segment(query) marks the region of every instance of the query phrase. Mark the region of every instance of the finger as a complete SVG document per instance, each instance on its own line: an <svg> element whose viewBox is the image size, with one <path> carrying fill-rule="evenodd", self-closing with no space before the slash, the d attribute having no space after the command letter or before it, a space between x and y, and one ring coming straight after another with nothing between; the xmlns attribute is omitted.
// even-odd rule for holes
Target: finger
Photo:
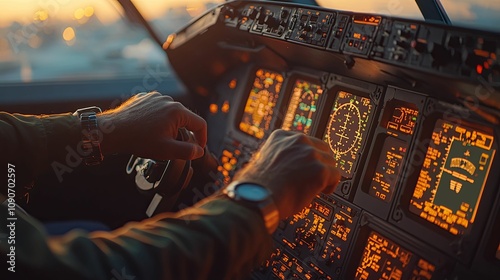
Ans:
<svg viewBox="0 0 500 280"><path fill-rule="evenodd" d="M337 164L337 163L334 156L331 152L330 150L326 151L320 150L318 148L317 153L319 153L320 157L319 157L321 161L325 164L335 167Z"/></svg>
<svg viewBox="0 0 500 280"><path fill-rule="evenodd" d="M337 186L339 183L342 177L340 171L337 167L331 166L330 167L330 181L329 185Z"/></svg>
<svg viewBox="0 0 500 280"><path fill-rule="evenodd" d="M135 97L141 97L147 95L147 92L142 92L135 94Z"/></svg>
<svg viewBox="0 0 500 280"><path fill-rule="evenodd" d="M167 95L162 95L163 98L169 101L174 101L174 100L171 96Z"/></svg>
<svg viewBox="0 0 500 280"><path fill-rule="evenodd" d="M335 193L334 192L336 189L338 185L338 184L334 185L329 185L325 188L323 189L322 193L329 194Z"/></svg>
<svg viewBox="0 0 500 280"><path fill-rule="evenodd" d="M170 139L161 147L164 147L163 154L166 155L161 158L166 159L180 159L191 160L202 157L204 154L204 149L201 147L195 144L187 142L175 140L176 139Z"/></svg>
<svg viewBox="0 0 500 280"><path fill-rule="evenodd" d="M338 169L339 168L331 167L330 165L328 172L329 175L326 182L327 182L327 184L325 188L324 188L322 192L330 194L334 192L338 185L340 181L341 177L340 172Z"/></svg>
<svg viewBox="0 0 500 280"><path fill-rule="evenodd" d="M326 185L330 186L334 186L338 184L338 183L341 179L341 175L340 171L337 167L336 168L337 164L335 160L330 154L330 153L319 151L318 152L320 156L319 160L320 160L327 172L326 173L326 177L325 179Z"/></svg>
<svg viewBox="0 0 500 280"><path fill-rule="evenodd" d="M314 146L322 151L327 152L332 156L333 156L333 152L327 143L324 141L315 137L310 137L312 142Z"/></svg>
<svg viewBox="0 0 500 280"><path fill-rule="evenodd" d="M187 109L184 110L185 113L182 119L182 123L180 123L180 127L184 127L189 130L192 131L198 144L203 148L206 146L207 138L207 125L205 120L196 114Z"/></svg>
<svg viewBox="0 0 500 280"><path fill-rule="evenodd" d="M145 95L150 96L162 96L162 94L157 91L152 91L150 92L149 92Z"/></svg>

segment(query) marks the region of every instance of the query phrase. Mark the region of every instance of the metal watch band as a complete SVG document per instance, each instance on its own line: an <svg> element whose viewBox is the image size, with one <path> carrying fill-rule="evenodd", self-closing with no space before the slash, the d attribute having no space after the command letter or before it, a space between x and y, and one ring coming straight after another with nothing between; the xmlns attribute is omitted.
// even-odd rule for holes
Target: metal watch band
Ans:
<svg viewBox="0 0 500 280"><path fill-rule="evenodd" d="M264 222L269 234L271 234L275 231L278 226L280 219L278 210L271 196L271 191L264 187L258 184L250 182L244 182L234 181L227 186L227 187L223 189L222 193L231 199L239 203L244 206L254 209L260 212L263 218ZM249 184L255 185L267 190L269 194L266 198L260 201L251 201L247 200L243 197L238 194L238 186L244 185Z"/></svg>
<svg viewBox="0 0 500 280"><path fill-rule="evenodd" d="M84 152L83 160L86 165L96 165L102 163L103 157L100 146L101 137L97 121L97 114L102 112L100 108L95 106L93 107L83 108L76 111L74 114L79 117L82 130L82 148Z"/></svg>

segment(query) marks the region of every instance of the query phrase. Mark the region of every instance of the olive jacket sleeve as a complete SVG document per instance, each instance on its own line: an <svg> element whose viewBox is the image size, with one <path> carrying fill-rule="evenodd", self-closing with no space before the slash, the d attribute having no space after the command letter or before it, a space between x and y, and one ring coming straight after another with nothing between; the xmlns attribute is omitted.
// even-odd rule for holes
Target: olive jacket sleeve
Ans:
<svg viewBox="0 0 500 280"><path fill-rule="evenodd" d="M16 272L6 269L9 279L182 279L237 279L243 277L256 265L269 256L272 240L259 213L221 196L207 198L193 207L185 209L177 213L164 213L140 222L132 222L112 232L89 232L74 230L62 236L48 236L43 227L36 219L12 208L12 198L5 192L1 199L7 201L0 208L0 219L8 225L0 227L0 261ZM75 147L80 138L80 133L77 119L69 114L40 117L0 113L0 128L2 155L3 169L7 170L7 163L22 167L28 175L33 176L50 167L51 163L65 160L67 147Z"/></svg>
<svg viewBox="0 0 500 280"><path fill-rule="evenodd" d="M5 171L8 163L14 165L18 174L16 184L18 197L21 197L24 191L24 187L30 185L35 177L44 171L52 169L59 170L67 165L68 159L74 160L69 157L71 150L75 154L81 139L81 131L78 118L69 113L65 114L36 116L32 115L11 114L0 111L0 164ZM1 186L0 193L6 195L6 190L5 186Z"/></svg>

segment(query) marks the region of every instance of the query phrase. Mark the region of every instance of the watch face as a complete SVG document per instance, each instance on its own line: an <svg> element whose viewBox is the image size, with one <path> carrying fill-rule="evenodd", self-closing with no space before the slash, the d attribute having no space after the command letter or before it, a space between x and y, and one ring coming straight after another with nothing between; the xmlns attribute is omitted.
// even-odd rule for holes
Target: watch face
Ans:
<svg viewBox="0 0 500 280"><path fill-rule="evenodd" d="M243 184L238 186L237 186L235 191L236 191L237 196L245 200L258 202L266 199L269 197L270 193L267 189L259 185L251 184Z"/></svg>

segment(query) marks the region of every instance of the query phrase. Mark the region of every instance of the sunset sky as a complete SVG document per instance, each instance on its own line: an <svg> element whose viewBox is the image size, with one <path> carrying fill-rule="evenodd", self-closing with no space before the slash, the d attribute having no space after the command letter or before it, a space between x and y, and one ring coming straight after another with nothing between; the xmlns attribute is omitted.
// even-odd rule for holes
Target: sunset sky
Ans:
<svg viewBox="0 0 500 280"><path fill-rule="evenodd" d="M63 0L0 0L0 27L10 24L13 20L23 23L31 22L37 7L47 10L52 14L62 19L70 19L75 9L85 6L95 7L96 15L101 21L106 22L114 21L118 16L116 9L120 10L119 5L114 1L92 0L83 1ZM500 1L496 0L443 0L441 1L453 23L460 24L477 24L492 28L500 29ZM422 18L414 0L316 0L321 6L342 10L351 10L365 12L378 13L395 16L417 18ZM187 6L189 11L200 14L205 8L205 2L224 2L222 0L133 0L148 19L156 18L164 14L167 9L172 7Z"/></svg>
<svg viewBox="0 0 500 280"><path fill-rule="evenodd" d="M111 22L117 19L118 14L115 9L122 10L117 1L90 0L84 1L62 0L0 0L0 27L7 25L14 21L25 23L32 21L34 12L38 9L44 9L58 18L63 19L71 19L75 10L82 7L90 6L94 7L97 17L104 22ZM203 0L136 0L133 1L146 16L150 19L161 16L168 8L177 7L182 7L186 6L191 9L203 9L205 2L224 2L221 0L215 0L211 1Z"/></svg>

